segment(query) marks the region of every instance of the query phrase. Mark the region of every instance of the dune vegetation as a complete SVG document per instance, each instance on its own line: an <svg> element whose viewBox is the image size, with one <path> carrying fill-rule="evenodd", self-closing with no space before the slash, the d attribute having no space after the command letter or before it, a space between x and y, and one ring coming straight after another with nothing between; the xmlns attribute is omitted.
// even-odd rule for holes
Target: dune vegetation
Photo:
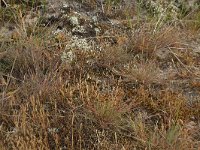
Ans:
<svg viewBox="0 0 200 150"><path fill-rule="evenodd" d="M198 1L170 1L156 0L152 1L138 0L36 0L0 0L0 114L0 149L5 150L127 150L198 150L200 146L200 5Z"/></svg>

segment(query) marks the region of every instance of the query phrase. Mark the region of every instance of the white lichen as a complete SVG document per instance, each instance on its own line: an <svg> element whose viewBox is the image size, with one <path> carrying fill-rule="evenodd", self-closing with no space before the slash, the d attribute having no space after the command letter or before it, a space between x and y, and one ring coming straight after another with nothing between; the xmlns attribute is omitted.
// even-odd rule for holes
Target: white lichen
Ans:
<svg viewBox="0 0 200 150"><path fill-rule="evenodd" d="M94 23L98 23L98 19L97 16L93 16L92 19L92 20Z"/></svg>
<svg viewBox="0 0 200 150"><path fill-rule="evenodd" d="M71 25L75 26L79 25L79 22L78 17L74 16L71 16L69 19L69 20L71 24Z"/></svg>
<svg viewBox="0 0 200 150"><path fill-rule="evenodd" d="M73 62L76 57L76 56L71 50L67 52L64 51L61 56L61 60L64 62L70 63Z"/></svg>
<svg viewBox="0 0 200 150"><path fill-rule="evenodd" d="M73 49L86 50L91 50L92 47L91 46L87 41L86 39L82 39L76 36L72 36L71 40L70 40L66 46L66 49L69 50Z"/></svg>
<svg viewBox="0 0 200 150"><path fill-rule="evenodd" d="M62 32L62 30L58 29L54 30L56 31L52 31L52 34L55 35L56 35Z"/></svg>
<svg viewBox="0 0 200 150"><path fill-rule="evenodd" d="M78 26L80 25L76 26L72 29L73 34L75 32L82 33L86 33L86 31L84 27L85 26Z"/></svg>
<svg viewBox="0 0 200 150"><path fill-rule="evenodd" d="M94 28L96 35L100 34L100 32L101 32L99 28Z"/></svg>
<svg viewBox="0 0 200 150"><path fill-rule="evenodd" d="M59 128L48 128L48 132L52 134L54 133L58 133L59 132Z"/></svg>
<svg viewBox="0 0 200 150"><path fill-rule="evenodd" d="M148 1L144 0L138 0L139 4L143 7L149 12L155 16L162 16L162 19L165 20L169 18L176 19L177 19L181 16L188 12L190 9L194 9L198 7L198 0L171 0L167 1L159 0L152 0Z"/></svg>

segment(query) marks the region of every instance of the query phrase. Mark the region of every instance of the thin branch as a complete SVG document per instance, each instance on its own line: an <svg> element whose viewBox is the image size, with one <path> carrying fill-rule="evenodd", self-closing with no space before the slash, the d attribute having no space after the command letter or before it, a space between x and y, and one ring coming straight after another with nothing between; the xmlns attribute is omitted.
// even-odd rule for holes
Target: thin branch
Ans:
<svg viewBox="0 0 200 150"><path fill-rule="evenodd" d="M172 51L171 47L168 47L170 53L173 54L173 55L184 68L190 73L198 77L200 77L194 73L190 70L188 69L187 65L184 64L179 58L177 54Z"/></svg>

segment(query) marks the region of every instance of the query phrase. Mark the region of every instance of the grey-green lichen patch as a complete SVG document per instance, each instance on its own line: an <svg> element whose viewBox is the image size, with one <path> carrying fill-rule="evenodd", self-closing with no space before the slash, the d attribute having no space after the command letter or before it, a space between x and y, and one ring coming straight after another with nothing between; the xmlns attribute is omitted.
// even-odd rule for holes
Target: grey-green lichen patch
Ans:
<svg viewBox="0 0 200 150"><path fill-rule="evenodd" d="M197 9L199 6L199 1L197 0L171 0L167 1L159 0L152 0L148 1L144 0L137 0L140 5L143 8L150 14L154 16L163 16L164 19L177 19L186 15L193 9Z"/></svg>
<svg viewBox="0 0 200 150"><path fill-rule="evenodd" d="M72 26L76 26L80 24L79 23L78 17L74 16L71 16L70 18L69 16L69 20Z"/></svg>
<svg viewBox="0 0 200 150"><path fill-rule="evenodd" d="M99 28L96 27L94 28L96 35L99 35L101 31Z"/></svg>
<svg viewBox="0 0 200 150"><path fill-rule="evenodd" d="M71 49L70 51L66 52L65 51L62 53L61 58L62 62L71 63L75 60L76 56Z"/></svg>
<svg viewBox="0 0 200 150"><path fill-rule="evenodd" d="M72 33L83 33L81 34L87 33L87 32L84 27L85 26L80 26L79 25L75 26L72 30Z"/></svg>
<svg viewBox="0 0 200 150"><path fill-rule="evenodd" d="M92 50L92 47L85 38L80 38L76 36L72 36L71 40L70 40L66 46L66 49L70 50L71 49L87 50Z"/></svg>
<svg viewBox="0 0 200 150"><path fill-rule="evenodd" d="M93 16L92 19L92 20L96 25L98 23L98 19L97 16Z"/></svg>

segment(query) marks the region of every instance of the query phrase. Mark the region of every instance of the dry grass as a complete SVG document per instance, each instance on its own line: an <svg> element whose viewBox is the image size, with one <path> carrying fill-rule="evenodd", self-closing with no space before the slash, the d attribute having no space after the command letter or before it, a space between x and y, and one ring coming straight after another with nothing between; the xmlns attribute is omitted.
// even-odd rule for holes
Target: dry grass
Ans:
<svg viewBox="0 0 200 150"><path fill-rule="evenodd" d="M200 136L199 132L200 114L199 93L200 89L199 78L199 54L194 55L192 51L192 45L185 46L188 40L183 35L187 32L194 32L187 27L181 28L172 25L170 26L164 25L154 32L155 23L144 22L141 26L137 26L131 30L133 34L125 41L126 45L121 45L117 44L103 49L102 52L74 50L76 57L73 63L69 63L61 61L61 56L65 48L62 44L70 40L67 37L60 40L56 37L51 36L51 27L47 31L39 26L29 34L24 30L20 30L19 34L16 38L5 41L0 41L0 129L0 145L1 149L18 149L22 150L51 149L106 149L122 149L127 150L131 149L168 150L191 150L199 148ZM198 100L189 99L186 93L197 91ZM164 50L168 52L166 57L158 57L157 51ZM28 29L20 23L20 18L18 23L21 29ZM46 31L44 35L39 34L41 30Z"/></svg>

